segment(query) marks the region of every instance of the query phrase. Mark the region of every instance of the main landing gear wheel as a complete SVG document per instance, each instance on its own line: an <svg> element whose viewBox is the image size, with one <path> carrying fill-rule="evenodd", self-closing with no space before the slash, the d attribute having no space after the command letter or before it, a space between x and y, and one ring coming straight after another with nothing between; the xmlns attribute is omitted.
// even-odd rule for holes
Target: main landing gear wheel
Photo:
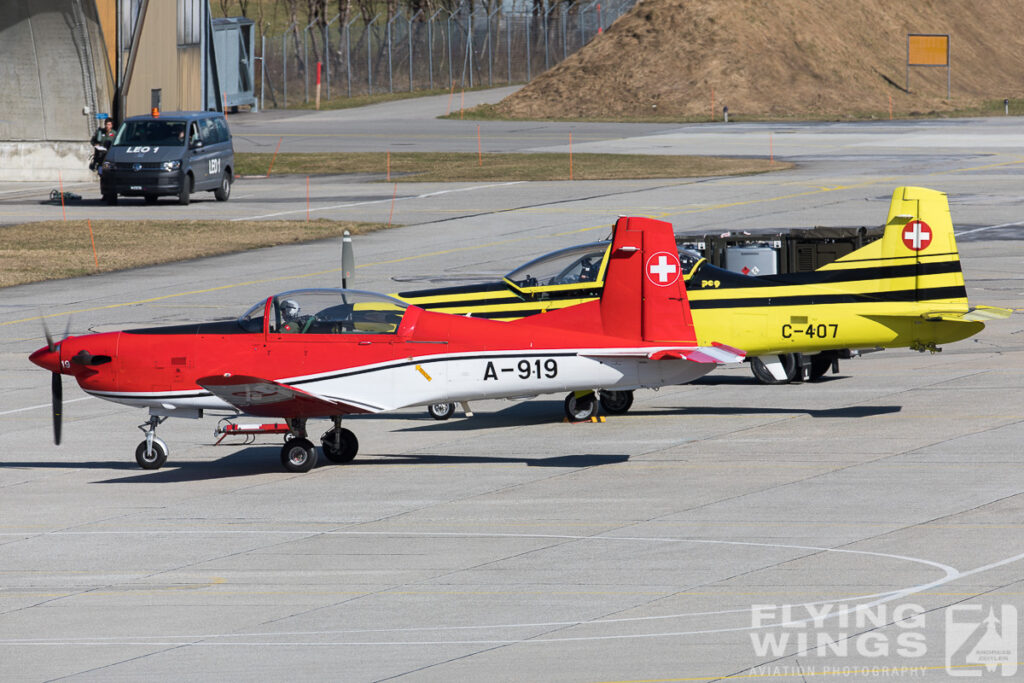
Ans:
<svg viewBox="0 0 1024 683"><path fill-rule="evenodd" d="M809 381L816 381L823 377L833 365L836 362L834 354L825 352L810 357Z"/></svg>
<svg viewBox="0 0 1024 683"><path fill-rule="evenodd" d="M610 391L604 390L600 392L600 404L602 409L608 414L617 415L625 414L629 410L633 403L634 398L632 390L618 391Z"/></svg>
<svg viewBox="0 0 1024 683"><path fill-rule="evenodd" d="M154 436L150 445L147 440L143 440L137 447L135 455L136 460L140 467L147 470L153 470L158 469L166 462L169 450L165 442L161 439Z"/></svg>
<svg viewBox="0 0 1024 683"><path fill-rule="evenodd" d="M593 392L577 397L576 391L567 395L564 403L565 413L568 419L573 422L586 421L598 415L599 409L599 402L596 396Z"/></svg>
<svg viewBox="0 0 1024 683"><path fill-rule="evenodd" d="M316 466L317 458L317 451L312 442L304 438L293 438L286 441L281 451L281 460L285 469L291 472L307 472Z"/></svg>
<svg viewBox="0 0 1024 683"><path fill-rule="evenodd" d="M333 463L345 463L350 462L356 457L359 445L357 438L353 432L344 428L327 430L321 437L321 444L325 457Z"/></svg>
<svg viewBox="0 0 1024 683"><path fill-rule="evenodd" d="M786 384L793 381L797 378L799 370L799 366L797 354L780 354L782 365L786 375L786 379L782 380L776 379L771 373L763 361L756 357L750 358L750 364L752 372L757 381L763 384L775 385L776 384Z"/></svg>
<svg viewBox="0 0 1024 683"><path fill-rule="evenodd" d="M442 421L450 418L454 414L456 407L455 403L451 402L449 403L437 403L429 405L427 409L428 413L433 419Z"/></svg>

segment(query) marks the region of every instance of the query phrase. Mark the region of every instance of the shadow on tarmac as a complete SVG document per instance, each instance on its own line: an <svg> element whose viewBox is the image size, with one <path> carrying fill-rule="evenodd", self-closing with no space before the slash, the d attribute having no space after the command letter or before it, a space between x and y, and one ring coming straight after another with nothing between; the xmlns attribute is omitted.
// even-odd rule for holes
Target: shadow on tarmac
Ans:
<svg viewBox="0 0 1024 683"><path fill-rule="evenodd" d="M172 461L162 469L153 471L139 471L134 463L109 463L95 464L96 469L104 465L119 469L134 469L140 473L135 476L115 478L93 482L103 484L148 483L175 483L208 480L264 474L288 474L281 469L278 447L259 446L246 448L214 461L184 462L177 464ZM584 454L538 458L479 456L453 456L429 454L376 455L363 459L358 458L352 462L336 467L352 467L374 465L398 465L523 464L533 467L583 468L627 462L630 456L625 454L604 455L600 454ZM321 456L317 469L335 466ZM25 467L34 465L22 463Z"/></svg>

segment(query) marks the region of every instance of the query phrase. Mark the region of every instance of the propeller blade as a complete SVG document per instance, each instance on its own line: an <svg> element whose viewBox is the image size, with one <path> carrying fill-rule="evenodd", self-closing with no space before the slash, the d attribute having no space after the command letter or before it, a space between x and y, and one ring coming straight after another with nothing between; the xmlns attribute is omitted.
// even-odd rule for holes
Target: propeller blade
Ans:
<svg viewBox="0 0 1024 683"><path fill-rule="evenodd" d="M48 350L52 352L56 347L54 343L53 338L51 334L45 321L45 317L40 316L44 332L44 336L46 341Z"/></svg>
<svg viewBox="0 0 1024 683"><path fill-rule="evenodd" d="M346 230L343 234L342 245L342 287L347 289L349 281L354 280L354 274L355 262L350 231Z"/></svg>
<svg viewBox="0 0 1024 683"><path fill-rule="evenodd" d="M59 445L61 441L62 411L62 376L58 373L52 373L51 378L52 409L53 415L54 444Z"/></svg>

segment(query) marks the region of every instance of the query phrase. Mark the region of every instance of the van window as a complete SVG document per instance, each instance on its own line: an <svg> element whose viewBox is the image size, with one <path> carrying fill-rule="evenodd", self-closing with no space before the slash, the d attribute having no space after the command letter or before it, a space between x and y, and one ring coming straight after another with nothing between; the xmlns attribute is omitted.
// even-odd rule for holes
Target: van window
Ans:
<svg viewBox="0 0 1024 683"><path fill-rule="evenodd" d="M220 141L217 138L216 131L213 119L206 118L198 120L200 138L206 146Z"/></svg>
<svg viewBox="0 0 1024 683"><path fill-rule="evenodd" d="M181 121L164 121L145 120L141 121L127 121L122 125L112 146L148 145L153 146L184 146L185 123Z"/></svg>
<svg viewBox="0 0 1024 683"><path fill-rule="evenodd" d="M216 134L216 143L225 142L229 141L230 137L226 122L223 118L218 117L213 119L212 120Z"/></svg>

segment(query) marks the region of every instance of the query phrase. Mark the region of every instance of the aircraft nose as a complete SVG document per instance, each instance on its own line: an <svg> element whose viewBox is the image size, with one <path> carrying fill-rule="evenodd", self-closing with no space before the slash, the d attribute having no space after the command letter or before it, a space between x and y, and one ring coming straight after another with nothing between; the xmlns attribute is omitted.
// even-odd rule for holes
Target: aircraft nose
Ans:
<svg viewBox="0 0 1024 683"><path fill-rule="evenodd" d="M51 349L48 345L37 350L30 355L29 360L35 364L54 373L60 373L60 346L58 345Z"/></svg>

